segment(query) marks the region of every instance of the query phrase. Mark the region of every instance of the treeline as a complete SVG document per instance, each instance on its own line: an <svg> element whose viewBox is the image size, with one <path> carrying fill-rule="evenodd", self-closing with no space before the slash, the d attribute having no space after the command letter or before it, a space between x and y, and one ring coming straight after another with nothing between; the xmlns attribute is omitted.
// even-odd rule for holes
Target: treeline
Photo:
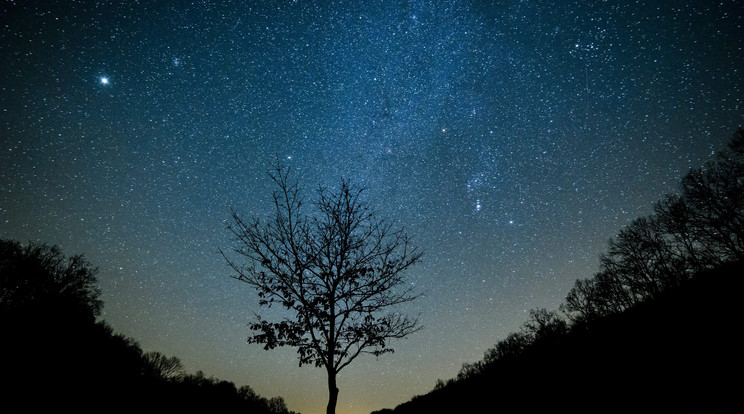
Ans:
<svg viewBox="0 0 744 414"><path fill-rule="evenodd" d="M744 130L739 129L725 151L719 152L714 160L708 162L704 167L691 170L683 179L680 195L668 195L654 206L654 213L647 217L636 219L609 242L608 251L600 258L600 270L592 279L578 280L568 295L562 310L572 321L580 323L624 311L671 288L677 287L691 276L731 261L744 259Z"/></svg>
<svg viewBox="0 0 744 414"><path fill-rule="evenodd" d="M81 256L65 257L57 247L40 244L23 245L14 240L0 240L0 328L2 332L0 351L2 358L2 412L38 412L50 409L80 412L148 412L158 410L189 412L239 411L249 413L290 414L281 396L269 399L257 395L249 386L237 387L231 382L205 376L201 371L191 374L186 373L178 357L168 357L158 352L144 352L135 340L116 333L105 321L98 320L103 308L94 268Z"/></svg>
<svg viewBox="0 0 744 414"><path fill-rule="evenodd" d="M680 194L668 195L654 205L653 214L634 220L609 241L607 250L600 258L600 269L592 278L577 280L558 310L534 309L519 331L509 335L487 351L481 361L464 364L457 377L446 381L438 380L433 391L396 408L395 413L442 412L467 406L470 400L490 403L506 412L562 407L574 411L621 412L673 412L730 406L736 380L726 379L726 373L740 372L742 367L741 352L733 346L742 314L739 295L744 268L744 130L739 129L724 150L700 168L690 170L682 180Z"/></svg>

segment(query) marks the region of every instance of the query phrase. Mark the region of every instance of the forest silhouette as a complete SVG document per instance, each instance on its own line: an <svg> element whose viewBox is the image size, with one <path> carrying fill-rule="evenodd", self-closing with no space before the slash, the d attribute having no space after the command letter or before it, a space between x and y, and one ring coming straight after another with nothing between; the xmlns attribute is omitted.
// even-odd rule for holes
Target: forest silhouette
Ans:
<svg viewBox="0 0 744 414"><path fill-rule="evenodd" d="M2 329L0 353L3 357L2 390L2 412L41 412L50 410L80 412L152 412L158 410L169 412L213 412L238 411L264 414L289 414L283 399L279 397L268 399L259 396L248 386L236 387L233 383L204 375L201 371L186 375L178 358L165 356L157 352L144 352L135 340L116 333L106 322L98 320L103 306L97 285L96 270L80 255L66 258L57 247L33 243L26 245L10 240L0 240L0 325Z"/></svg>
<svg viewBox="0 0 744 414"><path fill-rule="evenodd" d="M577 280L558 310L534 309L519 331L510 334L485 353L481 362L465 363L455 379L437 381L434 390L391 409L379 410L376 414L476 412L486 407L495 412L651 413L744 412L740 374L744 368L739 330L744 314L741 303L744 271L744 130L739 129L724 150L700 168L691 169L682 180L680 193L667 196L655 204L653 214L634 220L609 241L607 250L600 258L600 270L591 278Z"/></svg>
<svg viewBox="0 0 744 414"><path fill-rule="evenodd" d="M534 309L521 329L500 341L477 363L465 364L456 378L438 382L432 392L380 413L447 413L488 411L499 412L573 412L632 413L742 412L741 376L743 365L739 334L742 317L741 295L744 270L744 129L735 133L727 148L702 167L693 169L683 178L679 194L669 195L655 205L652 215L634 220L609 241L607 250L600 258L600 270L590 279L578 279L558 310ZM246 386L241 387L203 374L186 374L177 358L142 350L137 342L119 334L99 318L103 307L94 268L81 256L65 257L57 247L33 243L25 245L13 240L0 240L0 322L3 334L0 347L3 357L3 412L32 412L69 409L77 412L136 411L240 411L252 413L290 413L281 398L265 399Z"/></svg>

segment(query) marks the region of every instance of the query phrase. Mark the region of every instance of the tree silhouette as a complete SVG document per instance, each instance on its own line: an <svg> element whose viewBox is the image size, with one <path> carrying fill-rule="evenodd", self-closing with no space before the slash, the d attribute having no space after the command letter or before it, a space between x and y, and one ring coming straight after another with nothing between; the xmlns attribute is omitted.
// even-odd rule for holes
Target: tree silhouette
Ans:
<svg viewBox="0 0 744 414"><path fill-rule="evenodd" d="M682 180L682 196L687 203L695 223L696 237L712 256L717 257L723 261L744 259L744 130L738 129L729 143L727 149L718 153L715 160L707 162L704 167L693 169Z"/></svg>
<svg viewBox="0 0 744 414"><path fill-rule="evenodd" d="M39 243L22 244L16 241L0 239L0 325L2 332L0 343L0 358L3 370L3 407L21 407L28 412L69 411L79 413L119 412L152 411L184 412L213 411L277 414L291 414L281 397L267 399L257 395L248 385L237 389L234 384L214 378L205 378L203 374L187 375L178 357L168 357L156 351L145 353L135 339L118 334L104 320L97 320L103 307L96 281L96 270L81 256L65 257L58 247Z"/></svg>
<svg viewBox="0 0 744 414"><path fill-rule="evenodd" d="M96 271L81 255L66 258L57 247L32 243L25 246L16 241L8 240L0 240L0 314L22 316L27 319L32 315L42 314L44 319L62 314L75 320L79 319L92 323L102 310L103 302L99 299L100 291L97 286ZM54 315L45 314L53 308Z"/></svg>
<svg viewBox="0 0 744 414"><path fill-rule="evenodd" d="M532 343L552 345L561 338L566 335L569 329L568 323L556 312L541 308L529 310L530 319L523 324L523 332L530 338Z"/></svg>
<svg viewBox="0 0 744 414"><path fill-rule="evenodd" d="M77 412L86 412L99 402L113 398L115 389L132 390L130 380L140 372L140 350L126 341L112 335L109 326L95 320L100 315L103 304L99 298L100 292L96 284L96 271L81 255L65 257L58 247L39 243L22 244L11 240L0 240L0 324L3 336L0 342L0 353L3 357L4 377L11 380L3 388L8 400L21 402L28 411L43 411L50 405L67 408L74 407ZM39 398L41 390L35 385L42 382L53 385L44 388L44 398Z"/></svg>
<svg viewBox="0 0 744 414"><path fill-rule="evenodd" d="M168 357L156 351L152 351L144 354L143 357L147 363L146 368L147 374L153 377L171 380L177 380L182 378L184 374L184 368L182 363L178 357Z"/></svg>
<svg viewBox="0 0 744 414"><path fill-rule="evenodd" d="M728 380L744 366L736 329L743 316L739 299L744 271L744 130L738 129L728 147L701 168L691 169L681 182L680 194L670 194L654 205L654 214L633 220L609 241L607 251L600 256L600 270L591 278L577 280L558 310L534 309L519 331L511 334L486 351L481 361L464 364L457 377L446 381L438 380L433 391L396 407L393 412L401 414L413 413L476 412L492 404L492 411L515 412L569 411L576 413L611 412L741 412L740 384ZM561 378L557 381L536 381L535 378Z"/></svg>
<svg viewBox="0 0 744 414"><path fill-rule="evenodd" d="M682 178L680 195L668 195L654 205L654 214L636 219L619 232L617 237L609 241L607 252L600 256L601 270L591 279L576 281L561 309L573 322L588 321L621 312L678 286L693 275L729 262L744 260L744 130L740 129L733 136L726 149L717 153L715 159L707 162L704 167L692 169Z"/></svg>
<svg viewBox="0 0 744 414"><path fill-rule="evenodd" d="M260 318L249 327L256 332L247 342L263 344L267 350L280 346L296 347L299 355L299 364L313 364L326 369L329 393L327 413L334 413L338 397L337 374L363 352L377 356L393 351L388 340L402 338L420 329L418 320L395 311L396 306L417 299L412 286L404 281L404 273L421 258L421 253L410 244L404 229L394 230L392 224L380 219L362 199L363 189L352 186L343 179L337 191L320 188L310 204L311 212L305 212L306 206L297 183L289 183L289 170L279 165L269 174L279 189L273 193L274 209L271 219L265 222L254 216L246 221L233 211L233 223L226 226L236 237L236 253L247 259L247 264L241 266L223 254L228 263L236 272L235 278L258 290L259 305L268 307L277 302L291 314L277 323Z"/></svg>

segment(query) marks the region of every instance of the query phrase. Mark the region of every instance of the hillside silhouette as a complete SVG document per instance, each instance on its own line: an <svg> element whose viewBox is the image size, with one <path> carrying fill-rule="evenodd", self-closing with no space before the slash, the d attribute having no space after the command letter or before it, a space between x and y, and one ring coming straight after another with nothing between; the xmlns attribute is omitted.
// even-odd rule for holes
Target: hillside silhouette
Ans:
<svg viewBox="0 0 744 414"><path fill-rule="evenodd" d="M464 365L457 377L446 381L439 380L433 391L396 407L375 412L401 414L493 411L497 412L650 413L744 412L741 373L744 368L739 330L744 316L741 300L744 271L744 130L738 129L727 147L701 168L691 169L682 180L680 193L667 196L654 205L654 214L634 220L609 241L607 250L600 258L600 269L591 279L578 279L558 311L532 310L529 319L520 330L509 335L485 353L483 360Z"/></svg>
<svg viewBox="0 0 744 414"><path fill-rule="evenodd" d="M69 411L81 413L116 412L151 412L159 410L166 412L223 412L230 411L263 414L290 414L281 397L267 399L258 395L248 386L236 387L233 383L206 376L201 372L186 375L178 358L165 356L157 352L144 353L136 341L115 333L109 325L97 319L103 307L95 276L96 272L82 256L66 257L56 247L33 243L26 245L10 240L0 240L0 324L2 331L0 350L2 357L2 412L20 412Z"/></svg>
<svg viewBox="0 0 744 414"><path fill-rule="evenodd" d="M479 412L485 408L493 412L653 413L722 412L740 412L742 408L741 390L742 354L738 330L743 316L740 297L744 264L737 262L701 274L660 297L617 315L576 327L565 334L539 343L518 355L493 361L476 373L461 378L390 410L378 411L398 414L427 413Z"/></svg>

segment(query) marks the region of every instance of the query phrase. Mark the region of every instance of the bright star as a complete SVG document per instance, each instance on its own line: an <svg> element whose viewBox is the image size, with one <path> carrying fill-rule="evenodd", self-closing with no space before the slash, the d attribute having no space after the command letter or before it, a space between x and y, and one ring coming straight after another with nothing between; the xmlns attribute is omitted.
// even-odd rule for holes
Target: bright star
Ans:
<svg viewBox="0 0 744 414"><path fill-rule="evenodd" d="M109 83L109 79L106 77L101 77L100 79L100 83L103 85L108 85Z"/></svg>

